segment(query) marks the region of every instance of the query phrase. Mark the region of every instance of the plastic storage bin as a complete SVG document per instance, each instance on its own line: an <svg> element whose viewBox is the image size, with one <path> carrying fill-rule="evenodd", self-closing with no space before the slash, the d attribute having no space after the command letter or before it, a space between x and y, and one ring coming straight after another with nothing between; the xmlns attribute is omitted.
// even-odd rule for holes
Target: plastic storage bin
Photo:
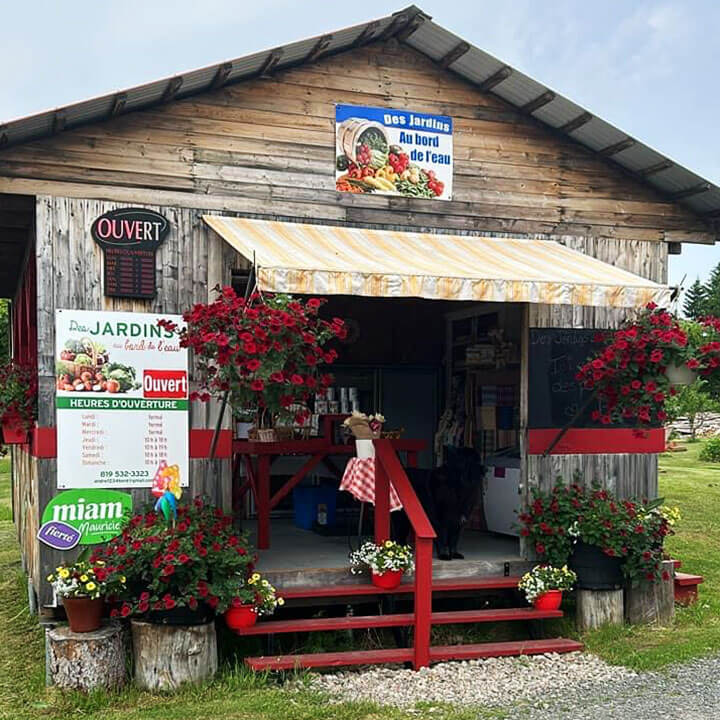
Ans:
<svg viewBox="0 0 720 720"><path fill-rule="evenodd" d="M310 531L317 520L319 504L325 505L327 517L327 526L334 526L336 521L337 489L332 486L298 486L293 490L294 512L294 522L296 526Z"/></svg>

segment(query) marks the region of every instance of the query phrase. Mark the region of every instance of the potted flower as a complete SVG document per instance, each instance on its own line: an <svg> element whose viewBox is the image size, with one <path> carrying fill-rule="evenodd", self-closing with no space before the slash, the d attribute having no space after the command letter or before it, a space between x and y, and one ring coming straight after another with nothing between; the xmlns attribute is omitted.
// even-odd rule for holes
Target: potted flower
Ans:
<svg viewBox="0 0 720 720"><path fill-rule="evenodd" d="M2 426L3 441L7 444L21 444L27 442L27 436L34 423L36 416L37 394L37 371L30 367L18 364L12 361L0 367L0 422Z"/></svg>
<svg viewBox="0 0 720 720"><path fill-rule="evenodd" d="M608 491L596 486L585 488L577 480L566 486L560 478L550 492L536 491L528 511L519 515L521 536L528 538L541 562L558 567L567 564L577 575L577 587L584 589L616 589L622 587L626 580L632 584L654 581L661 577L664 539L672 533L673 512L663 507L660 499L651 503L617 499Z"/></svg>
<svg viewBox="0 0 720 720"><path fill-rule="evenodd" d="M54 572L47 576L47 580L51 583L55 592L61 599L66 612L70 628L73 632L82 633L94 631L100 627L106 597L115 595L124 589L126 580L122 573L108 567L101 559L93 563L78 559L74 564L58 566Z"/></svg>
<svg viewBox="0 0 720 720"><path fill-rule="evenodd" d="M372 583L379 588L390 589L397 587L401 583L403 574L414 569L413 553L411 547L388 540L379 545L372 542L367 542L350 555L351 569L352 574L359 574L366 568L370 570Z"/></svg>
<svg viewBox="0 0 720 720"><path fill-rule="evenodd" d="M523 575L518 585L519 589L523 591L528 601L538 610L558 610L562 601L562 592L571 590L577 579L576 574L566 566L556 567L549 565L537 565L529 572Z"/></svg>
<svg viewBox="0 0 720 720"><path fill-rule="evenodd" d="M136 515L129 520L122 533L93 555L93 560L101 559L127 576L127 588L120 596L120 601L111 612L112 616L141 618L149 623L180 626L201 625L211 621L221 600L220 595L228 578L245 575L256 559L245 536L234 531L231 516L197 498L190 503L177 506L177 521L167 522L162 514L153 511Z"/></svg>
<svg viewBox="0 0 720 720"><path fill-rule="evenodd" d="M276 608L284 604L283 598L277 596L275 588L257 572L252 572L246 577L241 576L232 581L227 593L227 599L219 605L218 610L224 612L224 618L227 625L231 630L238 631L251 627L255 624L259 615L268 615L273 614Z"/></svg>
<svg viewBox="0 0 720 720"><path fill-rule="evenodd" d="M301 300L290 296L254 293L246 300L228 287L221 289L218 299L207 305L197 305L183 315L187 327L180 329L171 321L161 320L162 327L179 333L181 346L194 350L201 390L190 395L191 399L208 400L214 395L224 397L228 392L232 408L255 408L255 432L259 440L276 440L275 426L279 417L291 418L296 425L302 425L310 414L305 405L312 394L325 391L332 381L332 376L322 371L324 365L332 364L337 357L336 351L328 346L331 340L344 338L347 332L343 321L337 317L327 321L319 317L319 311L324 301L316 298ZM292 407L300 405L304 409L294 412Z"/></svg>

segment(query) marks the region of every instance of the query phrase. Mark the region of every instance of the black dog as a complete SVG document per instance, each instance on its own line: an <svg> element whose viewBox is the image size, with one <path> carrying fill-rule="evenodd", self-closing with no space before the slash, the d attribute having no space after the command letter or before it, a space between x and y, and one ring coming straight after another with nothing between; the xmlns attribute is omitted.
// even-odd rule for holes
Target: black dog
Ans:
<svg viewBox="0 0 720 720"><path fill-rule="evenodd" d="M462 529L471 515L481 497L483 481L485 470L476 451L468 448L445 447L446 462L443 466L430 470L408 468L407 473L415 491L437 535L435 543L438 557L442 560L463 559L463 555L457 551ZM411 527L406 514L402 511L392 513L393 523L393 536L398 542L407 543L410 536Z"/></svg>

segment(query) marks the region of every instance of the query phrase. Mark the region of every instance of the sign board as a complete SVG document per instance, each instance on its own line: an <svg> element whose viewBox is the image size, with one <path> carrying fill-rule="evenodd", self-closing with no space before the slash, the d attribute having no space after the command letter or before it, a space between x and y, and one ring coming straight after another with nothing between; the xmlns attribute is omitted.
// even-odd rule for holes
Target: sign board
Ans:
<svg viewBox="0 0 720 720"><path fill-rule="evenodd" d="M150 487L161 462L178 466L181 486L188 485L188 404L188 351L180 347L178 337L157 325L157 321L163 317L179 324L183 322L180 316L139 313L122 313L94 311L56 310L56 340L57 478L58 488L95 488Z"/></svg>
<svg viewBox="0 0 720 720"><path fill-rule="evenodd" d="M38 539L50 546L60 550L68 550L78 544L89 545L105 542L120 534L127 518L132 514L132 496L127 493L110 490L87 489L65 491L55 496L46 506L42 516L42 525L38 533Z"/></svg>
<svg viewBox="0 0 720 720"><path fill-rule="evenodd" d="M453 164L453 122L451 117L382 108L336 104L336 189L341 192L368 193L430 199L450 200L452 196Z"/></svg>
<svg viewBox="0 0 720 720"><path fill-rule="evenodd" d="M105 213L94 221L91 227L91 233L94 240L104 250L104 295L113 297L154 298L156 291L155 252L162 243L169 230L169 223L165 217L156 212L141 208L122 208Z"/></svg>

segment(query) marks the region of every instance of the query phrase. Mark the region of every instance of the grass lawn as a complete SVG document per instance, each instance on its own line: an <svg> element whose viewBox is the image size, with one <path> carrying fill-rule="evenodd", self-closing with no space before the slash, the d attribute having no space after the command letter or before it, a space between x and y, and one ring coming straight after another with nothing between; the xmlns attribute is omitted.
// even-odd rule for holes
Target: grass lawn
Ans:
<svg viewBox="0 0 720 720"><path fill-rule="evenodd" d="M268 720L280 717L286 720L400 720L428 716L442 720L479 720L504 717L502 712L445 708L404 712L363 703L328 705L327 698L304 689L293 693L282 689L273 677L257 676L228 661L216 681L198 688L190 688L170 697L128 689L117 695L95 694L88 696L46 690L44 683L44 645L41 630L26 609L26 581L19 567L19 554L10 515L8 459L0 460L0 627L4 628L0 650L0 720L49 719L64 720L69 717L104 720L215 720L219 719ZM669 549L673 556L683 561L684 570L705 576L700 592L702 602L693 608L679 609L673 628L640 627L604 629L584 636L588 649L612 663L643 669L657 669L671 663L720 651L720 468L698 462L700 443L688 445L688 451L661 457L660 489L668 504L679 506L683 516L676 536L670 539ZM553 632L573 635L572 622L568 618L553 625Z"/></svg>

